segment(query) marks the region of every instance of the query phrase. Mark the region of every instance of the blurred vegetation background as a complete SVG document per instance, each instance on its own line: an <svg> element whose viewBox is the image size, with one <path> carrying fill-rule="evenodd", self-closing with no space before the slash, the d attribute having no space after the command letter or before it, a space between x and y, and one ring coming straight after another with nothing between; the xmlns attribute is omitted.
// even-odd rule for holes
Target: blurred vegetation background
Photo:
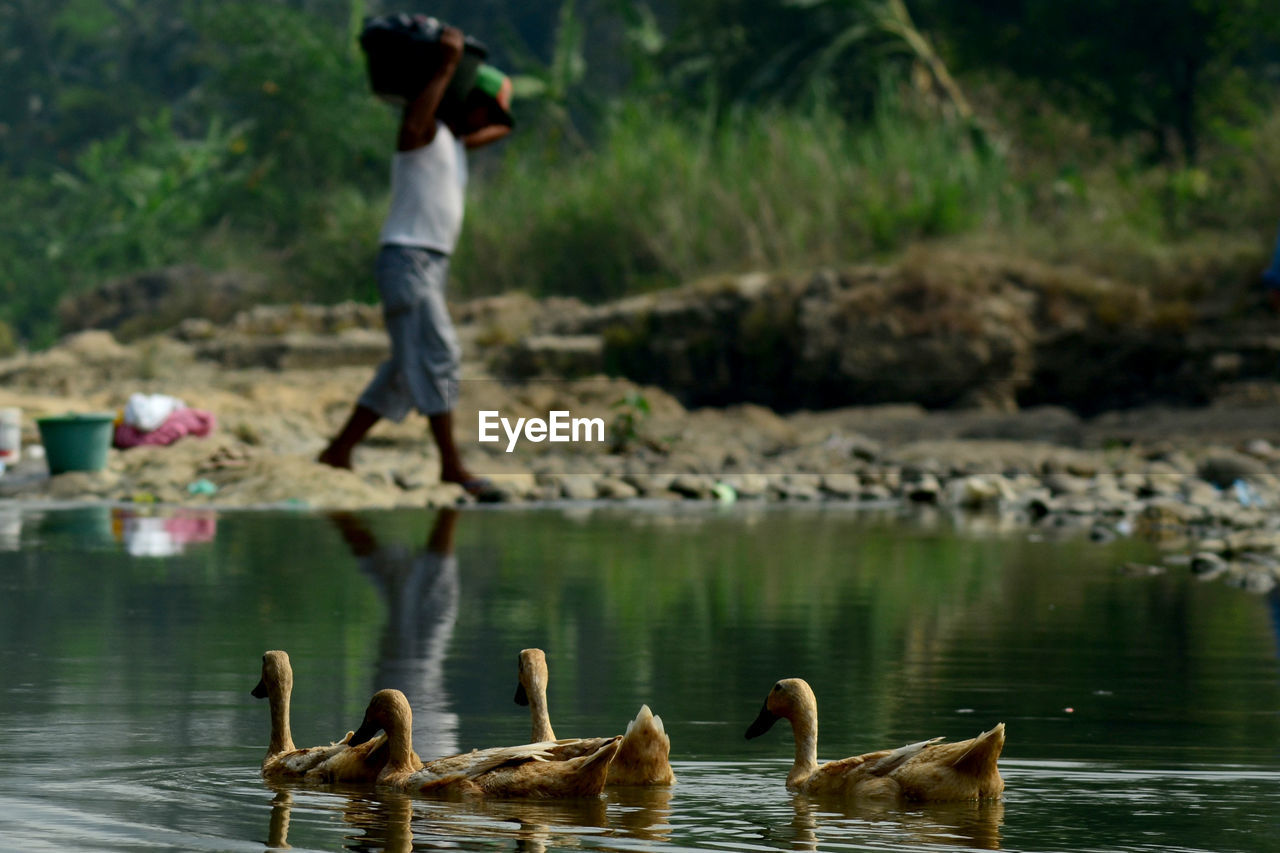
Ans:
<svg viewBox="0 0 1280 853"><path fill-rule="evenodd" d="M891 257L915 242L937 240L1077 265L1153 290L1195 294L1258 276L1280 221L1280 18L1267 0L760 0L437 0L415 8L460 26L489 44L492 61L516 75L518 133L506 143L476 155L467 222L454 267L454 298L517 290L598 300L723 272L801 269ZM408 8L374 0L0 0L0 350L49 344L59 333L58 301L113 278L181 263L255 276L266 284L252 298L270 301L376 300L372 269L397 116L370 95L356 38L363 16Z"/></svg>

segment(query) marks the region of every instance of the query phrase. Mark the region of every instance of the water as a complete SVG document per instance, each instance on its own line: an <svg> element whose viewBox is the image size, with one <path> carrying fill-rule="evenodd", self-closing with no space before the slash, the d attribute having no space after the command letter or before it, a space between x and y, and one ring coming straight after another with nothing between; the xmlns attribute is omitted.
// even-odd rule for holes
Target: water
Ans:
<svg viewBox="0 0 1280 853"><path fill-rule="evenodd" d="M1051 539L936 520L907 524L846 509L653 508L342 514L243 513L158 520L99 508L0 515L0 850L257 850L270 846L309 850L862 850L925 849L1264 851L1280 847L1280 603L1175 572L1153 577L1126 577L1116 566L1157 556L1141 543ZM292 726L299 746L331 741L356 726L374 688L399 686L413 702L415 746L425 755L523 741L530 733L526 709L513 705L516 651L530 645L549 653L551 715L559 736L616 734L646 701L668 724L679 785L670 790L615 791L599 801L567 803L436 801L362 789L270 788L256 774L268 734L267 708L251 696L264 649L286 648L296 670ZM1008 725L1003 802L907 807L817 802L784 791L792 744L784 723L750 743L742 737L774 679L804 676L819 695L823 760L941 735L963 739L1002 720Z"/></svg>

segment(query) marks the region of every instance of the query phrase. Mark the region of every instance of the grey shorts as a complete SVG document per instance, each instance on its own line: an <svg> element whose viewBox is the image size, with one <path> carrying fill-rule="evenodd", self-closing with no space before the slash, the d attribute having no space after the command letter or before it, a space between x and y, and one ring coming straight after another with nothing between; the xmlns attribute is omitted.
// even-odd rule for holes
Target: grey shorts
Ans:
<svg viewBox="0 0 1280 853"><path fill-rule="evenodd" d="M385 324L391 343L391 357L381 365L358 401L385 418L399 423L412 408L428 416L452 411L457 405L460 371L460 349L444 296L449 263L448 256L428 249L384 244L378 255L376 270Z"/></svg>

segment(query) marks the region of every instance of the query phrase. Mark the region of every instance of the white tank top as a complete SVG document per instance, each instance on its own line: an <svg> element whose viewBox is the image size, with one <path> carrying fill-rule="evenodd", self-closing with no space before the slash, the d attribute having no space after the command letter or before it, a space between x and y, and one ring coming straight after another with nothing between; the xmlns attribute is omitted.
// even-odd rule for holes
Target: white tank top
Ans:
<svg viewBox="0 0 1280 853"><path fill-rule="evenodd" d="M435 138L428 145L407 151L397 151L393 156L391 174L392 194L389 214L380 233L380 243L426 248L446 254L453 252L462 226L465 194L468 175L465 147L442 122L437 122Z"/></svg>

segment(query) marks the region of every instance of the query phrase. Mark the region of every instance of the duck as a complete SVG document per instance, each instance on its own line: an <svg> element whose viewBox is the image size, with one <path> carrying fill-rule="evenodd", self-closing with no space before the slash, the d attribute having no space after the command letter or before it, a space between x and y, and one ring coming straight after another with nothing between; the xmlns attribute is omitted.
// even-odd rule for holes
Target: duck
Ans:
<svg viewBox="0 0 1280 853"><path fill-rule="evenodd" d="M670 740L660 716L654 715L648 705L644 703L634 719L628 723L621 745L609 768L607 784L612 786L633 785L669 786L676 782L669 760ZM531 742L557 741L550 722L547 699L548 671L545 652L537 647L520 650L518 658L518 682L514 699L516 704L529 707L532 724Z"/></svg>
<svg viewBox="0 0 1280 853"><path fill-rule="evenodd" d="M323 746L296 748L291 736L290 721L290 706L293 683L293 674L289 655L283 650L271 650L264 653L260 680L251 692L252 697L269 699L271 733L267 753L261 764L261 774L267 781L302 780L313 782L357 783L374 781L388 758L389 750L385 736L371 741L357 749L348 742L353 732L348 731L342 739Z"/></svg>
<svg viewBox="0 0 1280 853"><path fill-rule="evenodd" d="M356 747L368 741L380 731L388 738L389 759L376 778L377 785L407 792L437 795L478 795L505 798L562 798L597 797L602 793L610 764L618 751L623 737L600 739L598 747L584 754L574 753L582 747L580 742L543 742L478 750L422 763L412 751L412 710L403 692L393 689L382 689L372 696L361 724L348 741L349 746Z"/></svg>
<svg viewBox="0 0 1280 853"><path fill-rule="evenodd" d="M895 798L909 801L932 802L999 798L1005 786L996 764L1005 743L1005 725L1001 723L974 738L946 744L940 736L891 750L883 750L821 764L817 760L818 701L808 683L800 678L785 678L774 684L754 722L746 729L747 740L765 734L781 717L790 720L795 740L795 761L785 783L791 792L820 796L835 796L847 798Z"/></svg>

